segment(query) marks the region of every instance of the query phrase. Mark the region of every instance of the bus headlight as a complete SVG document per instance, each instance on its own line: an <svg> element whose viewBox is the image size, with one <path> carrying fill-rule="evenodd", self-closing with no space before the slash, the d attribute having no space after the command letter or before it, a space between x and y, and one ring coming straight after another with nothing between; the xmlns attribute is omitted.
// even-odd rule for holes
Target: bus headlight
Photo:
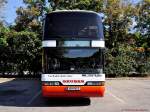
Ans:
<svg viewBox="0 0 150 112"><path fill-rule="evenodd" d="M105 85L105 81L88 81L86 84L86 85L91 86L104 86Z"/></svg>
<svg viewBox="0 0 150 112"><path fill-rule="evenodd" d="M45 81L47 82L42 82L42 85L45 86L59 86L60 84L60 82L58 81Z"/></svg>

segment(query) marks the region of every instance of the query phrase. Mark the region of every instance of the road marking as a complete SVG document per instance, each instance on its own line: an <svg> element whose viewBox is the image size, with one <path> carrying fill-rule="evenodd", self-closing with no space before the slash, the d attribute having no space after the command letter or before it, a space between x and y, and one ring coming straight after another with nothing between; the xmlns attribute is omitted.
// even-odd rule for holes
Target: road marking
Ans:
<svg viewBox="0 0 150 112"><path fill-rule="evenodd" d="M122 99L118 97L109 91L110 92L107 92L109 95L113 97L118 101L125 104L125 101Z"/></svg>
<svg viewBox="0 0 150 112"><path fill-rule="evenodd" d="M30 105L41 93L41 91L38 92L38 93L31 98L31 100L29 100L27 104Z"/></svg>

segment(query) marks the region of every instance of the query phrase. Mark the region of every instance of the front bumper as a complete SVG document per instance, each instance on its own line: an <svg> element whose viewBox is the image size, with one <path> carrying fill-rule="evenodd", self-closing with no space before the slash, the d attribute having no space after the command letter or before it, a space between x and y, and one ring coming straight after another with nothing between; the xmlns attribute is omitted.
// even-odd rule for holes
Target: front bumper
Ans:
<svg viewBox="0 0 150 112"><path fill-rule="evenodd" d="M79 91L69 91L64 88L66 88L69 86L42 86L42 96L45 97L103 97L104 95L105 90L105 86L77 86L81 88L80 89Z"/></svg>

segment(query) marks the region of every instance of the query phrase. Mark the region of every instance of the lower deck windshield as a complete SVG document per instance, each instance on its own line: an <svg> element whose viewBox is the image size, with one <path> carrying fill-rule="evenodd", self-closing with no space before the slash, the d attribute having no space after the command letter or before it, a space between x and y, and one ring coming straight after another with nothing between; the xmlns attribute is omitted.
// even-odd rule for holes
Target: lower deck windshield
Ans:
<svg viewBox="0 0 150 112"><path fill-rule="evenodd" d="M101 72L102 74L103 66L103 50L98 48L44 48L43 63L44 61L43 71L44 73L49 74L84 74L91 74L95 73L96 74Z"/></svg>

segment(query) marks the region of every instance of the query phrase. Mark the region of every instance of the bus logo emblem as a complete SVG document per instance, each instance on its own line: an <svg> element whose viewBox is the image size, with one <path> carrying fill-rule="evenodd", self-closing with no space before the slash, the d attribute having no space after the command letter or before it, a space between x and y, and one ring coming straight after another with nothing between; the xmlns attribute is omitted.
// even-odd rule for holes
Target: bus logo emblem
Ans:
<svg viewBox="0 0 150 112"><path fill-rule="evenodd" d="M63 80L63 83L84 83L84 80Z"/></svg>

